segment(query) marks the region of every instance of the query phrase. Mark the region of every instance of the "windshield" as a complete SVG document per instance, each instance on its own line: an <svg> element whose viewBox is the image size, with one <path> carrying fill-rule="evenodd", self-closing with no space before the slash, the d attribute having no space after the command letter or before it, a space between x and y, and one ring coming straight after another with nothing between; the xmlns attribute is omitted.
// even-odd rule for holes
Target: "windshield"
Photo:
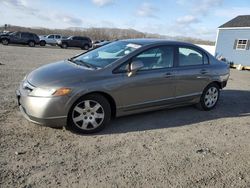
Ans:
<svg viewBox="0 0 250 188"><path fill-rule="evenodd" d="M88 52L84 54L72 59L74 61L83 62L86 64L97 67L102 68L125 56L127 55L133 51L141 47L141 45L128 42L124 41L116 41L118 42L113 42L104 46Z"/></svg>
<svg viewBox="0 0 250 188"><path fill-rule="evenodd" d="M5 33L11 35L15 35L19 32L13 32L11 33L10 31L9 33Z"/></svg>

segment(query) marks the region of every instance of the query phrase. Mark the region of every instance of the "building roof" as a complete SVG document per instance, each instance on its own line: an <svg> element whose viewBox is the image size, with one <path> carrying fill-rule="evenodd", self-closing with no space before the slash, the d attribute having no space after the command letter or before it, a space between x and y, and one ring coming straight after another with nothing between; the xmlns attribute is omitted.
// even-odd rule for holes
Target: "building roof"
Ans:
<svg viewBox="0 0 250 188"><path fill-rule="evenodd" d="M225 28L240 27L250 27L250 15L240 15L220 26L219 28Z"/></svg>

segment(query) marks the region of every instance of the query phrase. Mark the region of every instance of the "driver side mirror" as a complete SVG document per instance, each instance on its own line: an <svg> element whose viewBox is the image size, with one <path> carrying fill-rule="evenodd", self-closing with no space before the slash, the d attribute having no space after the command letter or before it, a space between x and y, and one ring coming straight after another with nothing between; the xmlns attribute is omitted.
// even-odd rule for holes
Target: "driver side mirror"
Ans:
<svg viewBox="0 0 250 188"><path fill-rule="evenodd" d="M144 67L144 65L142 61L139 60L131 62L129 66L130 66L129 69L128 77L131 77L133 75L139 70Z"/></svg>

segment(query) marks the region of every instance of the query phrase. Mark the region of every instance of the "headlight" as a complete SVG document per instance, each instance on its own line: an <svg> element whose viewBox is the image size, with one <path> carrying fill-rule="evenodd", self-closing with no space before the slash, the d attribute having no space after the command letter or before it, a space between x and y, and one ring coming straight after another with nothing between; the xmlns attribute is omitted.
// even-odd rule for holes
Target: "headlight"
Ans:
<svg viewBox="0 0 250 188"><path fill-rule="evenodd" d="M54 89L46 88L36 88L31 92L29 94L30 96L43 97L61 96L63 96L69 94L71 91L71 89L67 88Z"/></svg>

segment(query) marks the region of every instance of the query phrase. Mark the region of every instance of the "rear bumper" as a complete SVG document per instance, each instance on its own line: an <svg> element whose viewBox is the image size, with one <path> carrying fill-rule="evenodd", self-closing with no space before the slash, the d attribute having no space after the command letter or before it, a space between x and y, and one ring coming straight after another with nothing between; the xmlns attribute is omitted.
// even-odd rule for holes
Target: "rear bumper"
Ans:
<svg viewBox="0 0 250 188"><path fill-rule="evenodd" d="M65 101L65 99L60 97L54 98L33 97L22 95L21 94L19 90L16 91L16 92L19 108L22 114L27 120L36 124L38 124L51 127L62 127L66 125L67 123L67 114L64 107Z"/></svg>

